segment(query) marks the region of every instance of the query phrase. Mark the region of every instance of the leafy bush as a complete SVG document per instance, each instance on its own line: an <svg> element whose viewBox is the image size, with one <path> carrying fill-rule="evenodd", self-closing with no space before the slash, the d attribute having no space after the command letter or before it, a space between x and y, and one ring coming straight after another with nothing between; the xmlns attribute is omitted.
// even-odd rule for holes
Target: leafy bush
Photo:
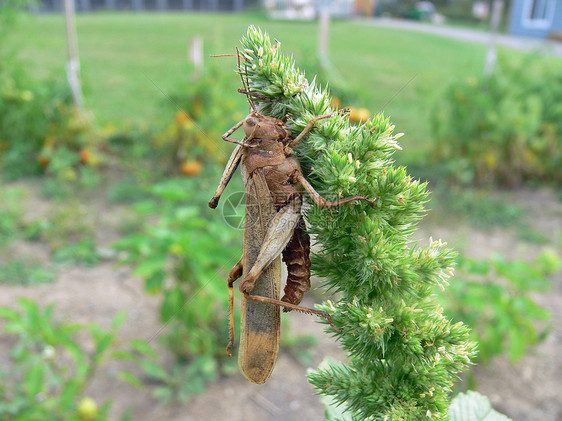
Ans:
<svg viewBox="0 0 562 421"><path fill-rule="evenodd" d="M27 225L25 234L28 240L39 240L45 242L53 254L54 260L60 263L95 265L99 259L94 239L95 229L93 223L86 212L86 208L79 202L75 200L69 200L51 207L46 218L38 219Z"/></svg>
<svg viewBox="0 0 562 421"><path fill-rule="evenodd" d="M20 309L0 307L0 324L4 335L13 335L15 342L9 357L11 364L0 368L0 420L67 420L71 421L86 420L106 420L110 402L105 402L99 409L94 400L85 395L86 389L95 375L99 367L110 360L122 359L139 363L141 357L152 354L151 348L141 341L131 341L123 345L118 337L117 330L125 315L121 313L114 318L110 329L106 330L94 323L86 324L70 324L56 320L53 316L54 305L48 305L43 311L36 302L26 299L19 299ZM139 383L135 375L127 371L120 371L116 376L135 383ZM77 337L85 334L91 338L92 350L78 342Z"/></svg>
<svg viewBox="0 0 562 421"><path fill-rule="evenodd" d="M481 184L495 183L504 186L516 186L525 181L536 180L562 182L562 149L559 144L562 133L562 74L559 63L547 61L536 56L527 56L522 59L508 61L504 56L499 60L492 74L455 83L447 88L442 99L433 110L432 123L435 139L433 145L432 157L435 163L444 165L451 178L459 182Z"/></svg>
<svg viewBox="0 0 562 421"><path fill-rule="evenodd" d="M19 229L22 227L23 223L21 219L22 207L21 199L25 196L25 191L19 188L4 187L0 186L0 197L2 197L2 201L0 201L0 247L4 246L12 240L16 235Z"/></svg>
<svg viewBox="0 0 562 421"><path fill-rule="evenodd" d="M0 170L3 177L9 179L38 174L44 172L52 178L60 191L69 181L82 186L90 186L98 180L93 170L103 161L104 139L94 127L91 116L86 111L76 109L72 104L70 91L66 81L58 78L51 78L40 81L33 80L28 76L23 63L13 56L9 56L0 61Z"/></svg>
<svg viewBox="0 0 562 421"><path fill-rule="evenodd" d="M16 258L3 263L0 262L0 283L12 284L29 285L54 281L56 277L55 273L51 270L42 266L41 264L29 259L20 258Z"/></svg>
<svg viewBox="0 0 562 421"><path fill-rule="evenodd" d="M61 104L68 104L70 100L70 91L62 81L49 80L39 83L30 79L24 69L22 64L13 58L0 61L0 168L4 176L8 178L15 178L39 173L46 162L39 160L39 153L43 148L45 137L50 125L56 125L63 117L60 110Z"/></svg>
<svg viewBox="0 0 562 421"><path fill-rule="evenodd" d="M538 342L547 332L540 329L551 317L549 311L538 304L533 298L532 293L549 290L550 284L547 277L562 268L562 259L553 251L543 251L532 264L521 260L505 261L499 254L488 260L476 260L468 258L458 258L458 274L449 287L440 295L446 313L455 320L462 321L472 328L472 336L479 344L479 358L484 362L494 356L505 352L513 362L522 357L529 346Z"/></svg>
<svg viewBox="0 0 562 421"><path fill-rule="evenodd" d="M174 179L155 185L148 190L152 197L133 206L138 213L144 215L142 226L134 233L117 242L116 248L127 252L126 262L134 263L134 274L144 278L147 292L161 295L160 315L166 344L179 360L193 367L187 370L193 377L188 381L195 382L195 378L210 379L209 371L216 373L224 369L225 348L228 340L227 319L228 297L226 285L227 270L239 259L240 247L233 247L234 231L228 229L217 212L208 212L207 202L213 192L200 188L203 183L200 179ZM164 375L153 370L152 377L167 383L179 383L174 380L181 376L181 369L174 373Z"/></svg>

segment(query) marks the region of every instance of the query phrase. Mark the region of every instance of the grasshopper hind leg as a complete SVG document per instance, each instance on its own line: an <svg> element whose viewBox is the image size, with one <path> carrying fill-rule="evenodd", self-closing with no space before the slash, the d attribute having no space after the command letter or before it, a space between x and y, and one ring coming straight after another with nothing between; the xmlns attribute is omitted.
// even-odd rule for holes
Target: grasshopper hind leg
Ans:
<svg viewBox="0 0 562 421"><path fill-rule="evenodd" d="M229 292L229 341L226 350L228 356L232 356L231 352L234 342L235 333L234 328L234 295L233 286L234 282L242 276L243 270L242 261L242 257L234 266L231 270L227 279Z"/></svg>

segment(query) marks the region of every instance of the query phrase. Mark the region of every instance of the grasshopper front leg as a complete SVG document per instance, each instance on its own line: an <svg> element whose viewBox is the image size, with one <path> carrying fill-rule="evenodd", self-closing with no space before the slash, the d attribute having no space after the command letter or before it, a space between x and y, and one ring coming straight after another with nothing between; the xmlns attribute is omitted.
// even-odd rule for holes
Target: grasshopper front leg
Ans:
<svg viewBox="0 0 562 421"><path fill-rule="evenodd" d="M214 195L209 203L209 207L216 208L221 196L232 177L238 166L242 157L243 151L243 146L237 145L230 157L228 161L218 186Z"/></svg>

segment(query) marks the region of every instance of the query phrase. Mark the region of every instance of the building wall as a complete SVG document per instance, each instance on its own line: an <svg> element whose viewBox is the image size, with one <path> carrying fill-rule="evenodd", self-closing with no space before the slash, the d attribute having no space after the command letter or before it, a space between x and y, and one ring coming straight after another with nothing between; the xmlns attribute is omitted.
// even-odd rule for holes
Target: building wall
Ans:
<svg viewBox="0 0 562 421"><path fill-rule="evenodd" d="M247 7L255 6L260 0L75 0L75 10L82 12L105 10L128 10L143 11L160 10L164 11L171 10L196 10L219 11L240 11ZM55 12L62 10L61 1L57 0L38 0L38 5L31 9L36 12Z"/></svg>
<svg viewBox="0 0 562 421"><path fill-rule="evenodd" d="M545 38L551 31L562 31L562 0L513 0L510 12L510 22L509 29L512 34L541 38ZM534 2L541 2L544 1L547 8L546 19L530 19L532 13L532 9Z"/></svg>

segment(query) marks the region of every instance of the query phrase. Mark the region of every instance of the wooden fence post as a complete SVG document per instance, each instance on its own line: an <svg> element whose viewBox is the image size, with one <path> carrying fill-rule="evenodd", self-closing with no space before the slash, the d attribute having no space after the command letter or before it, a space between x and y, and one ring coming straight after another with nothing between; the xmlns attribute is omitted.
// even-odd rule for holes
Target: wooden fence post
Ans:
<svg viewBox="0 0 562 421"><path fill-rule="evenodd" d="M68 60L67 67L67 75L72 94L74 105L80 109L82 106L82 95L79 72L80 66L78 53L77 38L75 22L75 9L74 0L64 0L65 23L67 43Z"/></svg>

